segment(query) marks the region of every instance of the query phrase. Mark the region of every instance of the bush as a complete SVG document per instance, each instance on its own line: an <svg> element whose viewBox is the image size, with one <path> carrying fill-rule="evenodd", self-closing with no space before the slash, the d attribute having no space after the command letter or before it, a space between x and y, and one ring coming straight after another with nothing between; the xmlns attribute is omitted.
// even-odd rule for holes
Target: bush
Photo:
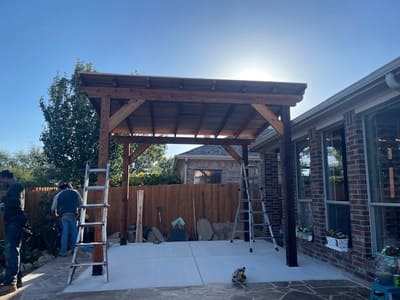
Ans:
<svg viewBox="0 0 400 300"><path fill-rule="evenodd" d="M165 174L147 173L140 173L136 174L131 174L129 180L129 184L132 186L142 186L151 185L170 184L177 184L181 183L179 177L172 175Z"/></svg>

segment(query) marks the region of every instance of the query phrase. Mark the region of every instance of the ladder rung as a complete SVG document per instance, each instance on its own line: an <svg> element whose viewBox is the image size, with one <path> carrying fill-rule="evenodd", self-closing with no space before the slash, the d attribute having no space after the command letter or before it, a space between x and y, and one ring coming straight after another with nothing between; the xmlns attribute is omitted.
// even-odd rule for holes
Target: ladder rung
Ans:
<svg viewBox="0 0 400 300"><path fill-rule="evenodd" d="M107 245L107 242L90 242L86 243L78 243L74 245L77 246L83 247L87 246L102 245L102 246Z"/></svg>
<svg viewBox="0 0 400 300"><path fill-rule="evenodd" d="M103 262L95 262L79 263L75 263L71 264L71 267L86 266L104 265L107 265L107 262L105 261Z"/></svg>
<svg viewBox="0 0 400 300"><path fill-rule="evenodd" d="M96 226L103 225L106 223L102 222L86 222L84 223L80 223L79 226Z"/></svg>
<svg viewBox="0 0 400 300"><path fill-rule="evenodd" d="M105 203L101 203L97 204L91 204L81 205L80 208L89 208L102 207L106 208L107 206L107 208L111 206L110 205Z"/></svg>
<svg viewBox="0 0 400 300"><path fill-rule="evenodd" d="M103 168L94 168L87 170L91 173L96 173L107 172L107 169Z"/></svg>
<svg viewBox="0 0 400 300"><path fill-rule="evenodd" d="M105 190L106 188L106 186L88 186L87 185L86 190Z"/></svg>

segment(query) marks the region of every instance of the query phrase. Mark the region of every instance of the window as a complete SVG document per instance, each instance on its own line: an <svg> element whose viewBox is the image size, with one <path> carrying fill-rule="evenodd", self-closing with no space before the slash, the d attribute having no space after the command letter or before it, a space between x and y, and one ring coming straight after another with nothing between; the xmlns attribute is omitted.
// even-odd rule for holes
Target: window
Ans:
<svg viewBox="0 0 400 300"><path fill-rule="evenodd" d="M194 184L217 183L221 183L221 177L222 171L220 170L211 170L203 169L201 170L195 170L194 173Z"/></svg>
<svg viewBox="0 0 400 300"><path fill-rule="evenodd" d="M296 155L296 177L297 189L298 219L298 225L302 227L312 228L312 220L311 197L311 185L310 168L311 164L310 153L309 139L305 139L295 143Z"/></svg>
<svg viewBox="0 0 400 300"><path fill-rule="evenodd" d="M369 182L371 211L371 223L374 227L374 231L373 243L376 251L381 251L384 246L390 244L399 246L400 236L400 121L399 117L400 111L400 105L396 105L374 113L368 116L364 119L366 132L367 151Z"/></svg>
<svg viewBox="0 0 400 300"><path fill-rule="evenodd" d="M346 153L344 128L340 127L325 132L323 136L324 152L324 166L325 186L327 210L327 219L328 229L340 231L351 237L350 210L348 198L347 179Z"/></svg>

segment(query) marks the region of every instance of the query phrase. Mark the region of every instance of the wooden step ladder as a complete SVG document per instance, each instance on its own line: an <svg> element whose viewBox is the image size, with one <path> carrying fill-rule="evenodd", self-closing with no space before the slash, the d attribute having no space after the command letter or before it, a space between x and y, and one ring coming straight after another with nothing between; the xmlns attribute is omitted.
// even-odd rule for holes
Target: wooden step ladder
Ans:
<svg viewBox="0 0 400 300"><path fill-rule="evenodd" d="M78 225L78 232L72 258L71 268L68 280L68 284L71 284L75 272L77 267L92 266L99 265L103 267L103 270L105 282L108 282L108 266L107 243L107 215L109 206L108 202L109 186L109 170L110 166L108 163L106 168L95 168L91 169L87 163L86 165L83 191L82 204L79 209L80 215ZM94 247L96 246L101 246L103 250L103 261L99 262L78 262L78 250L87 247ZM101 227L101 241L93 242L85 242L83 241L85 229L90 227ZM86 222L85 218L88 210L95 212L96 209L102 209L102 214L101 221L93 222ZM100 174L102 173L105 175L105 185L90 185L90 174ZM88 195L89 191L102 191L102 203L88 203Z"/></svg>
<svg viewBox="0 0 400 300"><path fill-rule="evenodd" d="M241 186L239 194L239 201L235 216L235 220L232 233L231 242L232 243L236 235L240 232L249 234L249 251L253 253L253 243L256 239L260 239L264 240L271 239L274 245L275 250L278 251L279 249L274 236L270 222L270 219L267 212L263 189L260 183L261 178L259 177L257 166L248 166L246 170L245 163L241 162L241 171L242 175ZM237 228L239 223L243 224L243 228L247 224L248 229L244 228L240 230ZM255 198L254 195L256 189L259 193L259 197ZM242 216L247 214L247 218L242 218ZM259 231L263 235L256 235ZM267 234L267 230L269 231L269 235Z"/></svg>

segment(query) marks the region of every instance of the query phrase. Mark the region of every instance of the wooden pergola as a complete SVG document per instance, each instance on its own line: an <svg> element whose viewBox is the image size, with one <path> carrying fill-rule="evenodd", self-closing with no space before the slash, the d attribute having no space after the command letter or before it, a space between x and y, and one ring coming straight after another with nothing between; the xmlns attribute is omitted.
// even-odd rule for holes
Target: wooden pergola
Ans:
<svg viewBox="0 0 400 300"><path fill-rule="evenodd" d="M122 187L122 214L120 232L121 244L127 244L127 210L129 195L129 165L152 144L206 144L221 145L240 163L248 164L248 147L260 133L271 125L282 137L281 150L283 198L286 204L285 227L287 266L297 266L297 251L296 247L292 157L291 146L290 108L302 100L307 85L302 83L267 82L232 80L179 78L95 73L80 73L81 91L86 94L100 116L99 156L98 161L100 168L106 167L109 157L109 142L110 138L124 145ZM97 262L103 260L101 248L97 246L94 251L93 260ZM235 152L230 145L242 145L242 157ZM103 271L101 266L93 266L93 275L101 275ZM138 147L132 154L129 145L138 142ZM95 241L101 240L100 230L95 230ZM101 176L98 180L103 184L105 179Z"/></svg>

